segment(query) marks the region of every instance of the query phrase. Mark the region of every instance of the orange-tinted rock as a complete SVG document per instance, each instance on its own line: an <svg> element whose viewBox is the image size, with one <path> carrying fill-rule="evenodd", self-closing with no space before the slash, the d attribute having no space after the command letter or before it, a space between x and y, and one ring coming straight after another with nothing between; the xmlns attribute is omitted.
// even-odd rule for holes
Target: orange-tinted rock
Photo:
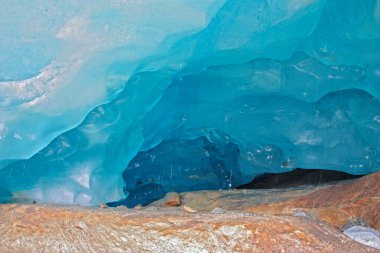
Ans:
<svg viewBox="0 0 380 253"><path fill-rule="evenodd" d="M176 207L181 205L181 198L179 194L175 192L171 192L166 194L164 199L161 201L163 202L162 204L163 206L167 206Z"/></svg>
<svg viewBox="0 0 380 253"><path fill-rule="evenodd" d="M318 190L298 198L276 203L258 205L245 208L246 211L279 214L290 214L294 209L301 208L313 214L320 219L329 223L339 228L345 224L348 220L360 218L364 219L370 226L380 230L380 173L375 173L352 181L348 183L344 183L332 186L325 189Z"/></svg>
<svg viewBox="0 0 380 253"><path fill-rule="evenodd" d="M266 214L271 215L293 215L296 209L302 209L321 220L329 223L337 228L341 228L348 220L362 218L372 227L380 231L380 172L378 172L361 178L335 184L336 185L313 187L303 187L290 189L270 190L241 190L219 191L203 191L182 193L182 204L200 211L209 211L219 207L225 210L234 211L240 211ZM154 207L158 203L152 203Z"/></svg>
<svg viewBox="0 0 380 253"><path fill-rule="evenodd" d="M251 190L205 191L181 193L181 205L199 211L192 214L180 207L163 207L163 203L169 203L169 197L139 209L103 209L99 208L87 209L76 207L58 207L34 205L0 205L0 252L142 252L146 251L163 252L211 252L219 251L226 252L344 252L378 252L378 250L370 248L353 241L342 234L339 229L349 220L361 218L374 228L380 230L380 172L359 179L331 186L313 187L303 187L295 189L271 190ZM211 213L215 208L219 208L227 212Z"/></svg>
<svg viewBox="0 0 380 253"><path fill-rule="evenodd" d="M115 209L85 209L77 207L60 207L16 205L1 205L0 210L0 246L11 252L217 252L321 252L376 252L376 250L359 244L344 236L341 232L325 223L303 217L281 216L269 216L235 212L218 215L207 213L188 214L178 209L150 212L143 210L137 211L129 210L125 212Z"/></svg>

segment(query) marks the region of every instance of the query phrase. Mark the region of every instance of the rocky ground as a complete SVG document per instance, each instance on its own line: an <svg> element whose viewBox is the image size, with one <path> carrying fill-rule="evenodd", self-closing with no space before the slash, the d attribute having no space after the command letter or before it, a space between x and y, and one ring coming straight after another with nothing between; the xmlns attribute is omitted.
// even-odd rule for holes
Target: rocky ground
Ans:
<svg viewBox="0 0 380 253"><path fill-rule="evenodd" d="M354 252L380 252L380 250L363 245L345 236L342 232L342 227L351 220L358 219L364 220L371 227L380 230L380 172L368 176L342 183L317 187L301 187L284 190L252 190L206 191L179 194L171 193L164 199L145 207L130 209L124 207L114 208L86 208L80 207L8 204L0 206L0 252L215 252Z"/></svg>

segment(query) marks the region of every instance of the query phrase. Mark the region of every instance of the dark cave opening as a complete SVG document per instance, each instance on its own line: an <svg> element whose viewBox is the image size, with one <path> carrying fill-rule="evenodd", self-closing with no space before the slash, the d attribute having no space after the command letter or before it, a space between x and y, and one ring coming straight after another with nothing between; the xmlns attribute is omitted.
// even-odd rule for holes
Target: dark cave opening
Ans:
<svg viewBox="0 0 380 253"><path fill-rule="evenodd" d="M276 189L296 187L305 186L319 186L325 184L330 184L352 179L354 179L364 176L362 175L353 175L345 172L333 170L311 169L306 169L298 168L288 172L278 173L265 173L256 177L249 183L236 187L236 189Z"/></svg>

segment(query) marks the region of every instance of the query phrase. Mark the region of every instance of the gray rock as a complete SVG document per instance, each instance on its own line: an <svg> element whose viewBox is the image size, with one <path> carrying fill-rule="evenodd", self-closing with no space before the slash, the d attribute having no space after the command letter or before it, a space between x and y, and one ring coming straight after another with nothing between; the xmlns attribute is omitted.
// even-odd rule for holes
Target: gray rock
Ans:
<svg viewBox="0 0 380 253"><path fill-rule="evenodd" d="M342 230L343 231L344 231L350 228L355 226L370 227L364 219L360 218L358 219L349 220L346 224L343 225Z"/></svg>
<svg viewBox="0 0 380 253"><path fill-rule="evenodd" d="M316 217L315 217L309 213L305 211L300 209L295 209L293 215L296 217L303 217L313 219L317 220L316 219Z"/></svg>
<svg viewBox="0 0 380 253"><path fill-rule="evenodd" d="M344 234L350 238L358 242L371 247L378 249L380 249L380 233L376 230L372 228L363 226L356 225L349 228L343 231Z"/></svg>
<svg viewBox="0 0 380 253"><path fill-rule="evenodd" d="M213 214L221 214L226 213L224 212L226 211L221 208L217 207L215 208L210 212Z"/></svg>

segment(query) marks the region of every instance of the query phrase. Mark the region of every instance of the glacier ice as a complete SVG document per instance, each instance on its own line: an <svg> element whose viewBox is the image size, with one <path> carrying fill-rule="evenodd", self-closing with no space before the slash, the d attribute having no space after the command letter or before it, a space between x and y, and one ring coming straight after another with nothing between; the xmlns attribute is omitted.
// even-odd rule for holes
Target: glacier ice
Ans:
<svg viewBox="0 0 380 253"><path fill-rule="evenodd" d="M247 183L260 173L289 171L295 168L334 169L356 174L367 174L380 169L380 0L345 1L341 0L238 1L226 0L188 1L184 0L150 1L50 1L34 0L30 1L4 1L0 21L0 201L34 200L38 202L92 205L97 203L118 201L127 205L144 204L162 196L165 192L204 189L226 189Z"/></svg>
<svg viewBox="0 0 380 253"><path fill-rule="evenodd" d="M204 136L192 139L176 139L164 141L152 149L144 152L139 152L131 161L129 165L123 173L123 178L126 183L124 190L128 196L125 200L116 202L131 207L147 204L162 197L168 192L176 192L186 189L186 191L222 189L230 189L238 186L238 182L243 181L238 165L239 147L231 141L229 137L219 133L215 133L211 132L208 139Z"/></svg>

